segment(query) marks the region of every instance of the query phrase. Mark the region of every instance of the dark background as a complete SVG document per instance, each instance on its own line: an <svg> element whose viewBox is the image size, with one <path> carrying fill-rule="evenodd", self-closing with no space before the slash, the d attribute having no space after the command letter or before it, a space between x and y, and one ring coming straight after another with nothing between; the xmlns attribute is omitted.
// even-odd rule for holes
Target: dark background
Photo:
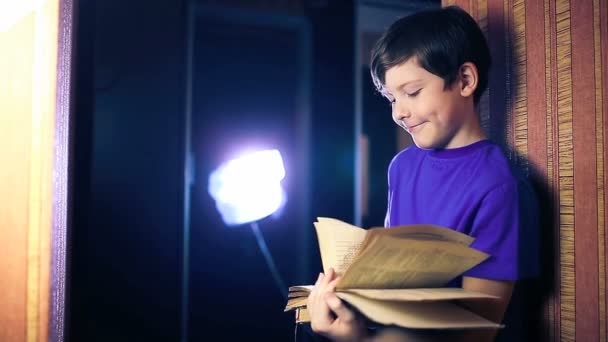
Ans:
<svg viewBox="0 0 608 342"><path fill-rule="evenodd" d="M69 341L284 341L293 339L293 315L282 311L285 303L270 274L249 226L227 228L222 222L206 189L209 172L241 149L250 147L279 148L286 161L288 202L281 215L260 220L260 228L287 286L313 282L321 268L314 234L311 222L318 216L329 216L354 222L354 163L355 23L356 5L348 1L315 0L303 1L200 1L202 5L248 14L249 24L236 23L229 17L200 15L194 23L194 38L191 140L194 182L187 193L191 208L184 207L185 156L188 25L188 4L187 0L107 1L80 0L77 5L72 175L71 246L69 261L67 337ZM371 138L369 212L364 219L365 226L382 224L386 199L386 166L396 151L396 135L387 105L373 91L367 70L363 70L362 99L365 111L363 132ZM300 18L310 30L310 98L309 137L297 136L300 123L296 110L301 53L298 32L292 28L269 27L265 22L267 14ZM187 316L182 315L183 249L189 251ZM399 9L399 1L375 1L382 10ZM183 245L185 209L189 220L189 242ZM438 1L418 1L421 6L438 5ZM180 335L183 325L187 322L187 340ZM305 188L310 197L300 196ZM297 153L308 150L306 158Z"/></svg>

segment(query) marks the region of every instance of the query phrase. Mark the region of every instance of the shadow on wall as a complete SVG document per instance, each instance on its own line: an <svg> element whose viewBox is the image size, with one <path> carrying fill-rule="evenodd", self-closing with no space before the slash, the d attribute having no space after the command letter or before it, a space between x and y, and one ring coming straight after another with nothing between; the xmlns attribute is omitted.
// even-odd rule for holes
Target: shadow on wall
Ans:
<svg viewBox="0 0 608 342"><path fill-rule="evenodd" d="M548 341L549 322L544 320L544 308L555 291L554 281L556 274L555 268L557 235L555 230L557 205L554 191L550 185L546 174L510 144L514 139L513 131L516 100L526 96L517 85L527 81L520 67L521 63L517 63L513 45L515 33L504 25L488 26L489 43L492 56L492 64L489 77L489 93L484 94L485 99L481 99L482 123L488 135L492 140L502 146L511 163L512 168L520 183L520 206L523 210L520 214L520 221L527 223L521 226L520 236L526 237L520 244L520 250L535 248L538 252L538 276L518 281L509 310L515 310L524 318L517 321L522 325L515 331L520 331L525 341ZM519 266L525 268L530 266L530 260L519 260ZM484 123L484 103L488 99L491 105L486 108L487 112ZM513 337L499 336L501 341L511 341ZM507 320L505 324L516 324Z"/></svg>

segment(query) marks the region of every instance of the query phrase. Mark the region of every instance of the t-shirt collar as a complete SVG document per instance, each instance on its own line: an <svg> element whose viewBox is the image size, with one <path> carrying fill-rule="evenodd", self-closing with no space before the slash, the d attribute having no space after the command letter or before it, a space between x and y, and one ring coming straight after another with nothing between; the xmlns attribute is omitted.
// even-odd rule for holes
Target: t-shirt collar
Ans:
<svg viewBox="0 0 608 342"><path fill-rule="evenodd" d="M469 155L491 144L491 141L487 139L483 139L472 144L457 148L447 149L439 149L423 150L430 156L434 158L446 159L457 158Z"/></svg>

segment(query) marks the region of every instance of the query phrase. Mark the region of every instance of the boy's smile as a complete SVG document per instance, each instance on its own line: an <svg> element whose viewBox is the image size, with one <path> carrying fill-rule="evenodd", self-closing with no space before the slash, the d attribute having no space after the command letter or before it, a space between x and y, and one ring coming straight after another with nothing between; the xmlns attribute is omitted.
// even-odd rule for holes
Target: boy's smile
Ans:
<svg viewBox="0 0 608 342"><path fill-rule="evenodd" d="M424 125L424 122L421 123L408 125L409 124L405 124L404 127L407 132L411 134L421 129L422 125Z"/></svg>
<svg viewBox="0 0 608 342"><path fill-rule="evenodd" d="M463 64L462 73L453 84L448 87L444 87L444 80L419 66L415 58L411 58L406 62L388 69L385 76L385 96L392 102L392 115L395 122L409 133L418 147L425 149L456 148L471 144L484 138L474 108L473 94L476 78L476 71L474 65L467 63Z"/></svg>

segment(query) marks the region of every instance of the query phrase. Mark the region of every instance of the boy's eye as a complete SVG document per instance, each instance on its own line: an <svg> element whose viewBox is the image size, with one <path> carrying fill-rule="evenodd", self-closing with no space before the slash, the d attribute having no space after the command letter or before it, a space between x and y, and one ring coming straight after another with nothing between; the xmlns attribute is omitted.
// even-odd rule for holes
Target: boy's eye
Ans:
<svg viewBox="0 0 608 342"><path fill-rule="evenodd" d="M421 88L419 89L414 92L410 93L406 93L407 96L410 97L414 97L418 95L420 93L421 89Z"/></svg>

